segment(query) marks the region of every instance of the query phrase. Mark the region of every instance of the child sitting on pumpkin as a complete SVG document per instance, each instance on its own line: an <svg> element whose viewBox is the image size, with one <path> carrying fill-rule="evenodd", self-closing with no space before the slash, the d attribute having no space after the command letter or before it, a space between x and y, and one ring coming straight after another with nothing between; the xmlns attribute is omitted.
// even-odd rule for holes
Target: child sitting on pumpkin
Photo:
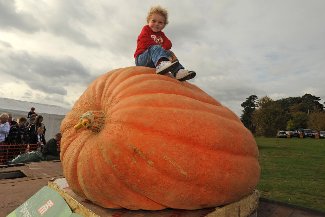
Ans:
<svg viewBox="0 0 325 217"><path fill-rule="evenodd" d="M148 24L143 27L141 32L137 40L137 47L134 55L136 66L144 66L154 68L156 68L156 74L166 74L170 72L177 80L182 81L188 80L194 78L197 74L193 71L186 70L179 62L176 57L171 50L172 44L171 42L162 31L168 23L168 14L167 10L159 6L151 8L148 14L147 19Z"/></svg>

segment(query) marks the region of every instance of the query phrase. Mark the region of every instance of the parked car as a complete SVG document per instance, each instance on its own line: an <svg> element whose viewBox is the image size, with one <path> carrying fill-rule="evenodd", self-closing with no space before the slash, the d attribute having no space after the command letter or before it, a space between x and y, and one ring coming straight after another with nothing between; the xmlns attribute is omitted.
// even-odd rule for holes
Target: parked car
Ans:
<svg viewBox="0 0 325 217"><path fill-rule="evenodd" d="M308 137L313 138L314 136L313 131L310 129L303 129L304 137Z"/></svg>
<svg viewBox="0 0 325 217"><path fill-rule="evenodd" d="M299 137L300 135L298 130L293 130L295 131L290 131L292 132L291 137Z"/></svg>
<svg viewBox="0 0 325 217"><path fill-rule="evenodd" d="M312 130L312 136L310 137L315 138L316 138L318 134L318 131L314 130Z"/></svg>
<svg viewBox="0 0 325 217"><path fill-rule="evenodd" d="M325 131L319 131L319 134L320 138L325 138Z"/></svg>
<svg viewBox="0 0 325 217"><path fill-rule="evenodd" d="M280 131L282 130L278 131L276 137L279 138L287 138L287 134L286 131Z"/></svg>

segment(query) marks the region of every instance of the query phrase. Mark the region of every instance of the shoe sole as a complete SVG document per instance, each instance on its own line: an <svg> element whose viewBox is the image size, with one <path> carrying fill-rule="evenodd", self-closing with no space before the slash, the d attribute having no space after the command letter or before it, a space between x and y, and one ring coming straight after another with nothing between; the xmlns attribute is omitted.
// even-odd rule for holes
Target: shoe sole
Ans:
<svg viewBox="0 0 325 217"><path fill-rule="evenodd" d="M182 78L178 79L180 81L184 81L189 80L195 77L196 75L197 74L193 71L190 71L189 74Z"/></svg>
<svg viewBox="0 0 325 217"><path fill-rule="evenodd" d="M159 70L161 71L157 71L156 73L161 75L164 74L165 74L170 71L174 71L177 65L178 61L174 61L176 62L172 62L172 64L165 68Z"/></svg>

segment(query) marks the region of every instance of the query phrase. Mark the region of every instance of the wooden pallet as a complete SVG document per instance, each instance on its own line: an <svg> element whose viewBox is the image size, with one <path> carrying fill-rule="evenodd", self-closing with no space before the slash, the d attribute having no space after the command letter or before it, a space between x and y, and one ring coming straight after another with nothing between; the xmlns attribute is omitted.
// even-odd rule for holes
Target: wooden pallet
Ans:
<svg viewBox="0 0 325 217"><path fill-rule="evenodd" d="M60 179L55 179L48 182L48 186L53 189L60 193L60 194L66 201L70 207L72 211L79 214L83 216L96 217L100 216L103 217L172 217L256 217L259 198L259 192L256 190L251 194L245 197L238 201L224 206L218 207L201 209L197 210L186 210L168 209L157 211L149 211L139 210L135 211L124 209L111 209L103 208L99 206L94 204L87 200L77 195L70 189L68 184L65 178L58 178Z"/></svg>

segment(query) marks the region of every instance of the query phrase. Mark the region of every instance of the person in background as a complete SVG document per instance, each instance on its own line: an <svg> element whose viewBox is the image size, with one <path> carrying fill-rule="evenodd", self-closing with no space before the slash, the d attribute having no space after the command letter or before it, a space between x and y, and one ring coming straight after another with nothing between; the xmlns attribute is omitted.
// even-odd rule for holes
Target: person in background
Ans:
<svg viewBox="0 0 325 217"><path fill-rule="evenodd" d="M20 144L27 144L29 141L29 135L27 125L27 118L23 117L22 117L18 119L18 124L20 135Z"/></svg>
<svg viewBox="0 0 325 217"><path fill-rule="evenodd" d="M11 113L7 113L9 117L8 121L10 126L10 127L16 125L17 123L13 118Z"/></svg>
<svg viewBox="0 0 325 217"><path fill-rule="evenodd" d="M6 113L2 113L0 116L0 143L3 143L5 140L10 130L10 125L8 121L9 119L9 115Z"/></svg>
<svg viewBox="0 0 325 217"><path fill-rule="evenodd" d="M27 119L28 118L22 117L18 119L18 124L16 121L15 124L11 125L9 133L5 141L6 141L7 144L24 144L28 143L28 133L26 125Z"/></svg>
<svg viewBox="0 0 325 217"><path fill-rule="evenodd" d="M31 141L31 144L37 144L38 150L40 150L41 151L46 143L45 137L44 134L44 129L42 127L38 127L36 131L36 135L35 133L33 137L32 137L30 141Z"/></svg>
<svg viewBox="0 0 325 217"><path fill-rule="evenodd" d="M60 145L61 137L62 137L61 133L57 133L54 138L50 139L45 145L42 152L44 160L59 160L60 158Z"/></svg>
<svg viewBox="0 0 325 217"><path fill-rule="evenodd" d="M44 124L42 123L43 121L43 116L41 115L37 115L34 122L32 118L33 116L32 114L30 121L31 121L28 128L29 135L31 144L36 144L33 142L37 141L37 137L39 133L38 130L38 128L42 128L42 134L45 139L45 133L46 129Z"/></svg>
<svg viewBox="0 0 325 217"><path fill-rule="evenodd" d="M35 111L35 108L33 107L31 107L30 111L28 113L27 118L30 119L31 115L35 114L36 115L37 115Z"/></svg>
<svg viewBox="0 0 325 217"><path fill-rule="evenodd" d="M28 120L27 121L26 126L29 127L33 124L35 124L36 119L37 115L36 114L32 114Z"/></svg>

